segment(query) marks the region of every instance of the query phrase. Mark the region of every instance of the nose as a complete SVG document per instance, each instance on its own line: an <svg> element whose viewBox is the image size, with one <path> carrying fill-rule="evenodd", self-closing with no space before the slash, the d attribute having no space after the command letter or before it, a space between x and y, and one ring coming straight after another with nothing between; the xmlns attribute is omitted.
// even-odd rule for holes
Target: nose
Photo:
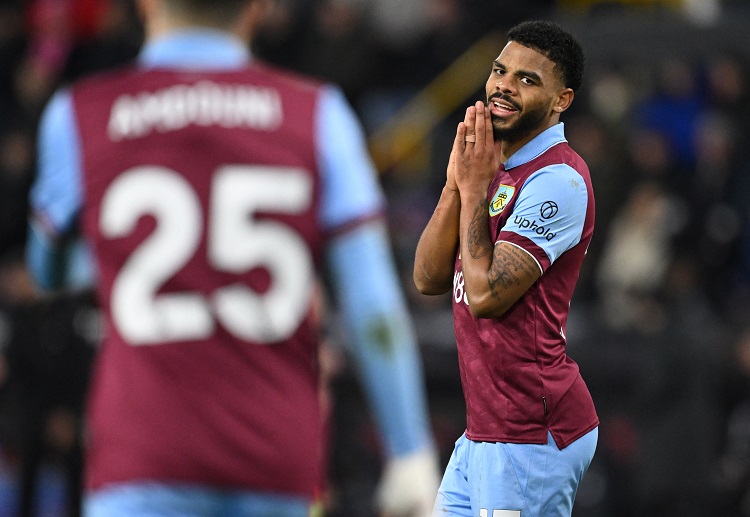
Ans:
<svg viewBox="0 0 750 517"><path fill-rule="evenodd" d="M506 77L501 78L496 81L495 86L496 90L503 93L507 93L513 95L516 91L515 85L513 85L510 79Z"/></svg>

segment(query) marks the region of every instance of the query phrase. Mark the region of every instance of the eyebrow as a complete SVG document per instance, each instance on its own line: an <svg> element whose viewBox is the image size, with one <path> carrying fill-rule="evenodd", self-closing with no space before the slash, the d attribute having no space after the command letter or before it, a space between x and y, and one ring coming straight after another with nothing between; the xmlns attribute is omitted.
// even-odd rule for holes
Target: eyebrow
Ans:
<svg viewBox="0 0 750 517"><path fill-rule="evenodd" d="M528 77L540 83L543 82L541 78L537 73L530 71L522 70L518 70L515 75L518 75ZM499 62L498 60L493 61L493 66L497 68L501 68L505 69L506 67Z"/></svg>

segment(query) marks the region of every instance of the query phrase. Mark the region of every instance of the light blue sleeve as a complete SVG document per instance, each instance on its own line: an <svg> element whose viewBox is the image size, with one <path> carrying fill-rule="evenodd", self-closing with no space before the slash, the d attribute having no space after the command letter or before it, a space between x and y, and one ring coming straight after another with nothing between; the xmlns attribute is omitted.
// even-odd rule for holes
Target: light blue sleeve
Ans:
<svg viewBox="0 0 750 517"><path fill-rule="evenodd" d="M337 236L330 244L327 257L333 280L333 285L351 343L350 349L356 361L365 390L387 452L392 455L402 455L434 447L429 422L421 360L414 331L392 256L387 233L383 222L371 222Z"/></svg>
<svg viewBox="0 0 750 517"><path fill-rule="evenodd" d="M81 206L82 194L81 161L80 139L75 121L71 93L65 89L53 96L43 112L40 122L37 145L38 163L37 176L30 193L30 203L34 215L42 220L54 237L69 230Z"/></svg>
<svg viewBox="0 0 750 517"><path fill-rule="evenodd" d="M584 226L588 202L588 193L586 185L580 174L568 165L558 164L543 168L531 175L522 187L512 213L502 230L513 232L529 239L542 249L552 264L563 253L580 242Z"/></svg>
<svg viewBox="0 0 750 517"><path fill-rule="evenodd" d="M321 172L322 192L320 219L326 229L331 230L383 210L384 198L376 171L369 153L361 124L340 89L331 85L323 88L317 107L316 120L316 140L319 167Z"/></svg>
<svg viewBox="0 0 750 517"><path fill-rule="evenodd" d="M327 249L327 259L334 289L348 335L349 348L355 360L372 410L388 453L392 455L403 455L433 446L427 410L424 381L418 347L395 265L385 225L381 218L349 228L332 238ZM322 185L321 219L326 230L335 230L353 222L360 222L383 211L385 201L376 172L367 148L363 131L355 114L338 87L327 86L319 99L317 118L318 156Z"/></svg>
<svg viewBox="0 0 750 517"><path fill-rule="evenodd" d="M38 165L36 178L30 192L31 219L29 235L26 248L26 262L33 279L40 288L50 290L65 286L73 289L89 287L94 281L94 270L87 244L81 240L62 239L62 247L60 237L71 229L80 210L82 199L81 155L79 134L75 121L71 94L66 90L61 90L53 96L43 112L40 122L37 145Z"/></svg>

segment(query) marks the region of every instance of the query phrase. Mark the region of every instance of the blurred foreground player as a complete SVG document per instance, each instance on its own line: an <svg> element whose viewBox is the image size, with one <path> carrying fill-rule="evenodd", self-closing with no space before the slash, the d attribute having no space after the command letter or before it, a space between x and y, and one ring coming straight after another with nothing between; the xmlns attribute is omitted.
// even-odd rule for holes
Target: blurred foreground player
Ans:
<svg viewBox="0 0 750 517"><path fill-rule="evenodd" d="M387 515L429 515L437 488L437 465L429 429L418 352L391 256L382 214L384 202L357 120L338 89L263 66L246 49L262 14L265 0L139 0L148 38L135 66L91 77L55 94L45 111L40 128L40 171L32 192L32 230L28 250L29 266L42 288L59 289L58 254L66 237L80 227L93 259L99 301L106 317L106 335L97 362L88 408L85 513L88 517L145 516L306 516L322 459L317 363L318 331L314 314L314 286L325 258L382 435L387 459L377 501Z"/></svg>
<svg viewBox="0 0 750 517"><path fill-rule="evenodd" d="M458 126L448 167L446 184L437 206L417 246L414 277L418 289L425 294L441 294L452 290L454 322L462 383L467 407L467 429L457 442L443 478L435 508L435 515L469 517L563 517L571 514L576 491L595 453L599 423L592 399L575 362L566 355L566 326L572 296L594 226L594 198L587 164L568 146L560 116L571 104L583 78L584 52L574 37L556 24L542 21L525 22L508 31L508 42L494 62L486 86L486 105L480 101L467 109L464 121Z"/></svg>

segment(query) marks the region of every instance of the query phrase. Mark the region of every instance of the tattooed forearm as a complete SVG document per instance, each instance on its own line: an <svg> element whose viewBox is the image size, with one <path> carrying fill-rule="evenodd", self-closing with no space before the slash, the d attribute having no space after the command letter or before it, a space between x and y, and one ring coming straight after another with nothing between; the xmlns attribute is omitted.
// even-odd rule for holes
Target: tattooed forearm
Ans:
<svg viewBox="0 0 750 517"><path fill-rule="evenodd" d="M468 250L473 259L478 259L485 256L492 251L493 247L489 234L488 221L488 201L484 198L477 207L468 228L467 242Z"/></svg>
<svg viewBox="0 0 750 517"><path fill-rule="evenodd" d="M494 297L500 299L502 296L502 291L519 285L523 279L529 278L538 272L538 267L530 254L513 246L505 246L497 245L495 249L492 264L488 276L489 287Z"/></svg>

